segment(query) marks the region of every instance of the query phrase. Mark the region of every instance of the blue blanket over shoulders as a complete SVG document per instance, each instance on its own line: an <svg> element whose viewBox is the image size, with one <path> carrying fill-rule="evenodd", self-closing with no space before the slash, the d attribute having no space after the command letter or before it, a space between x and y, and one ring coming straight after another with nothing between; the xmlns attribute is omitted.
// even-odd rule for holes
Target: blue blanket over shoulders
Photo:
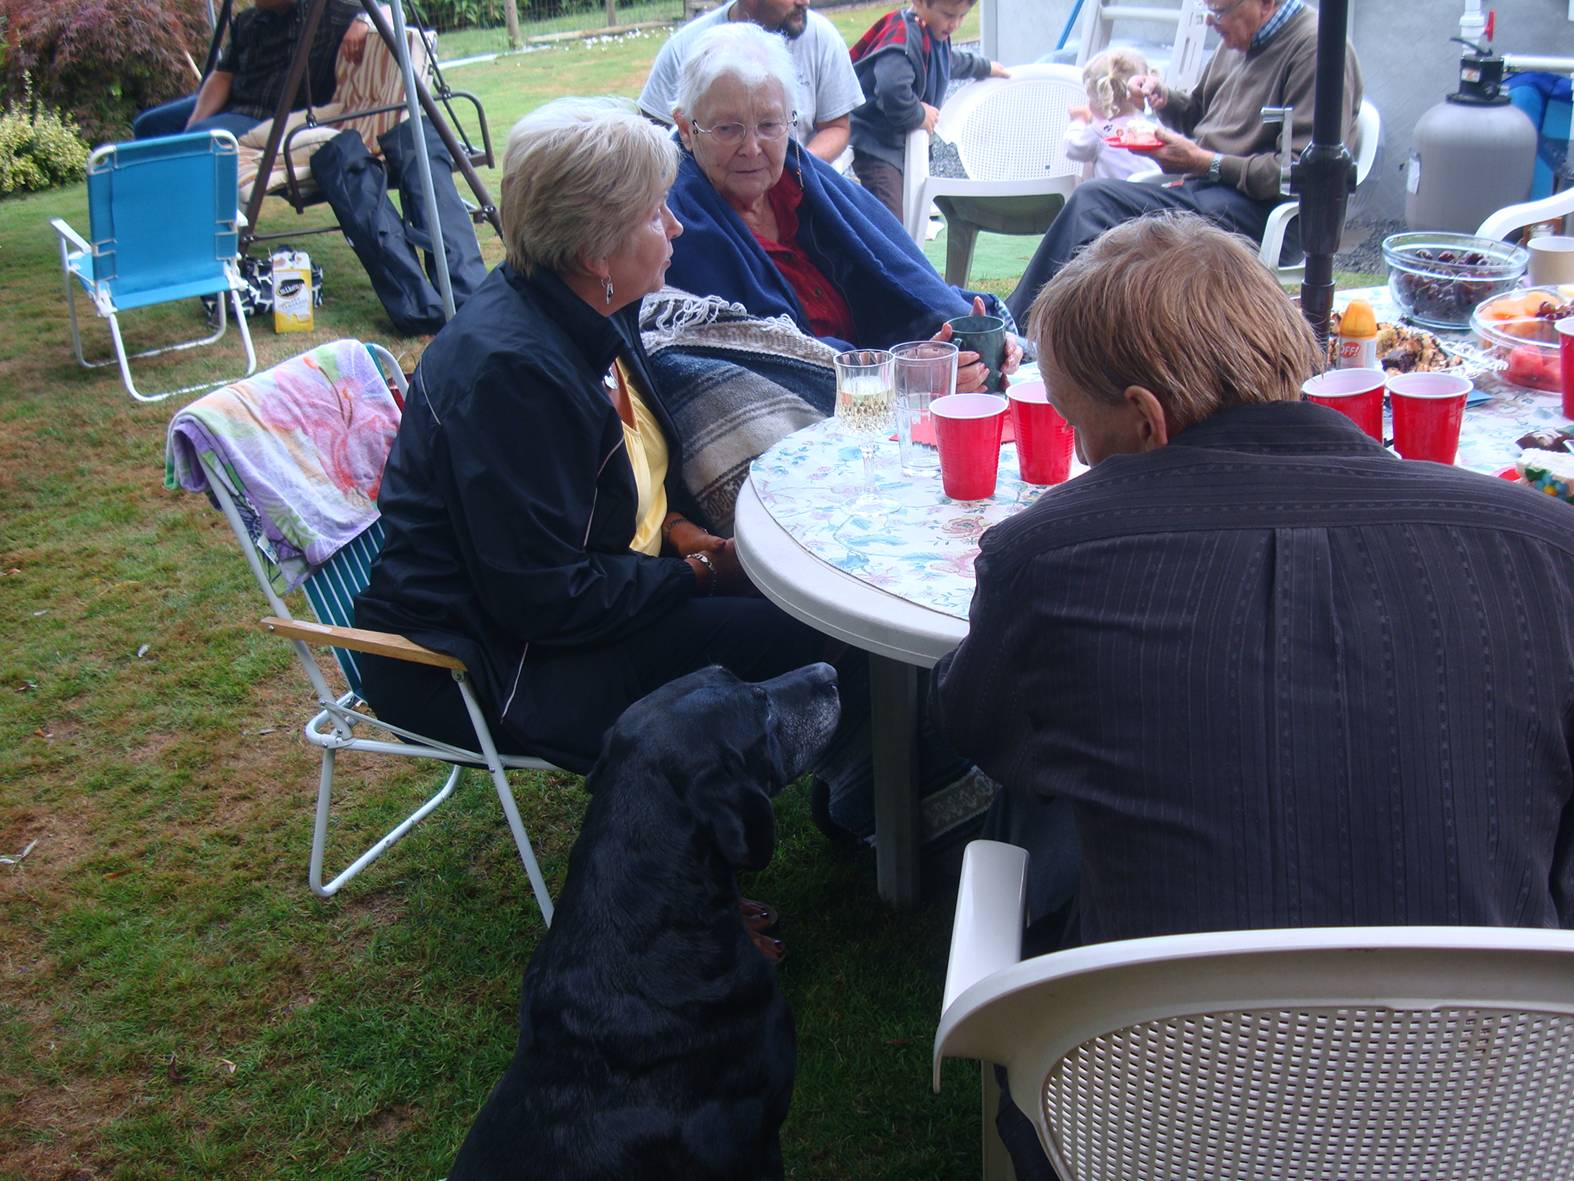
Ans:
<svg viewBox="0 0 1574 1181"><path fill-rule="evenodd" d="M878 200L797 144L790 143L786 167L800 173L805 196L799 208L799 244L840 289L855 317L855 340L846 342L824 337L834 347L884 348L903 341L928 338L948 319L971 312L971 294L946 284L897 220ZM685 230L675 241L667 283L692 293L717 296L740 303L754 316L787 315L806 335L812 331L800 300L743 221L711 184L690 152L684 151L667 203ZM1004 305L988 294L984 298L992 314L1004 314Z"/></svg>

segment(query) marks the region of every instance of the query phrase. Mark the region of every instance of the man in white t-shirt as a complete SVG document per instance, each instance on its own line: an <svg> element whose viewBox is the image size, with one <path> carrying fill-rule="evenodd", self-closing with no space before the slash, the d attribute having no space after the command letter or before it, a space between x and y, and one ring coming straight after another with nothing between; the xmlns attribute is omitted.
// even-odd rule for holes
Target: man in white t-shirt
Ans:
<svg viewBox="0 0 1574 1181"><path fill-rule="evenodd" d="M689 47L709 28L729 20L747 20L784 37L798 75L800 93L796 100L798 121L793 135L822 160L833 161L842 154L848 143L850 112L864 101L862 89L853 70L845 41L827 19L810 10L809 0L734 0L698 17L674 33L659 53L638 102L642 111L651 118L670 125L680 75Z"/></svg>

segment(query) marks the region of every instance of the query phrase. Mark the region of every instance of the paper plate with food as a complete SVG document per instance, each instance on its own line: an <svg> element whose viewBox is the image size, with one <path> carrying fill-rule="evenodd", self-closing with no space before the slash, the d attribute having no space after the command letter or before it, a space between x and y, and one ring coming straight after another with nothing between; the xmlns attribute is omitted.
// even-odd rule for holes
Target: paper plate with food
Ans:
<svg viewBox="0 0 1574 1181"><path fill-rule="evenodd" d="M1389 373L1454 371L1466 376L1501 367L1502 363L1452 344L1446 346L1431 332L1397 323L1379 321L1377 325L1376 354L1379 366ZM1341 313L1332 312L1329 321L1329 365L1335 364Z"/></svg>
<svg viewBox="0 0 1574 1181"><path fill-rule="evenodd" d="M1157 125L1146 120L1132 119L1127 124L1104 136L1104 142L1109 146L1122 149L1142 151L1155 150L1164 146L1164 141L1157 135Z"/></svg>

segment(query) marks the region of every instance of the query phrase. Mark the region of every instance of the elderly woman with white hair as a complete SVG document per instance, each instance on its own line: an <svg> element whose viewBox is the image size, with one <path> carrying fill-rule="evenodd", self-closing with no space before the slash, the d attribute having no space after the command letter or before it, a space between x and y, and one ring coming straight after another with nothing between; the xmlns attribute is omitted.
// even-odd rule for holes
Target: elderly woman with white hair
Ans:
<svg viewBox="0 0 1574 1181"><path fill-rule="evenodd" d="M584 771L598 755L605 732L625 707L660 685L705 665L721 664L748 681L766 678L821 658L826 642L752 592L731 544L704 529L678 474L684 450L652 380L635 319L641 297L660 288L680 226L665 203L678 155L669 136L618 100L563 99L522 118L509 137L500 196L507 256L428 346L415 373L378 497L386 538L357 606L357 624L394 632L465 661L500 747ZM362 672L367 699L384 719L472 749L476 740L460 697L443 671L366 656Z"/></svg>
<svg viewBox="0 0 1574 1181"><path fill-rule="evenodd" d="M882 202L789 139L795 115L787 97L795 93L793 65L780 39L748 23L720 24L697 41L685 63L673 115L684 150L668 203L686 229L676 244L668 282L687 291L734 300L755 316L787 316L804 332L840 348L884 347L920 337L949 338L944 321L973 311L1010 316L994 296L973 296L945 283ZM962 353L958 389L980 388L986 372L974 353ZM1014 371L1022 353L1012 339L1004 369Z"/></svg>

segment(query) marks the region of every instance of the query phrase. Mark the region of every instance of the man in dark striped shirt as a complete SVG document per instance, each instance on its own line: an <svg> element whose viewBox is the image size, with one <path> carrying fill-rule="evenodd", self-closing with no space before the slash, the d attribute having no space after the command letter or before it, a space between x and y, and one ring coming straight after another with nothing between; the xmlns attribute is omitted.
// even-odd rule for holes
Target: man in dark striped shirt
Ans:
<svg viewBox="0 0 1574 1181"><path fill-rule="evenodd" d="M1029 324L1055 405L1077 429L1079 449L1094 469L984 535L968 639L935 669L935 697L948 737L1006 789L999 824L1049 798L1069 801L1083 849L1076 912L1065 941L1082 943L1178 932L1319 925L1426 924L1574 927L1574 508L1504 482L1438 464L1398 460L1335 411L1300 401L1299 385L1319 367L1313 335L1246 244L1190 214L1163 214L1113 229L1077 255L1035 301Z"/></svg>

